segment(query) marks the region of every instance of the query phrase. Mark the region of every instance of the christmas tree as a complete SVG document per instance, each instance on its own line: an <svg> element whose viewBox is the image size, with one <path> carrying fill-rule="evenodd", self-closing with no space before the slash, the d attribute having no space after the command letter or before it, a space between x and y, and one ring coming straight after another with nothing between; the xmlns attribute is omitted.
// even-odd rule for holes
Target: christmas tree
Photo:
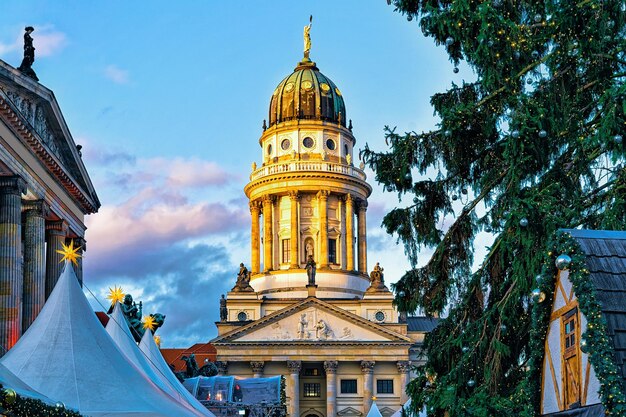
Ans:
<svg viewBox="0 0 626 417"><path fill-rule="evenodd" d="M460 63L470 67L476 78L434 95L430 101L440 121L437 131L400 133L386 127L387 151L376 151L366 146L361 156L387 192L396 192L402 203L384 217L383 226L403 243L412 267L394 286L398 309L410 312L420 309L431 315L446 313L446 317L426 339L427 361L409 387L413 413L425 405L429 416L463 416L536 415L539 389L534 349L542 349L541 335L530 335L535 276L540 273L548 242L559 228L625 229L626 221L626 171L624 167L626 107L625 2L609 0L387 0L447 52L452 63L449 70L457 74ZM483 231L495 238L479 267L474 270L474 238ZM435 248L431 259L423 266L417 267L420 249Z"/></svg>

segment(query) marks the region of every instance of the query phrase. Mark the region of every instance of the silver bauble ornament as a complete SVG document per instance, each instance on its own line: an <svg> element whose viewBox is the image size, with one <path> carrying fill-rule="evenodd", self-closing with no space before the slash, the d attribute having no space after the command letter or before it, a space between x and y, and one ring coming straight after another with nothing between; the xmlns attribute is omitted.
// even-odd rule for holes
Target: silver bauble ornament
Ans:
<svg viewBox="0 0 626 417"><path fill-rule="evenodd" d="M454 42L454 39L451 37L447 37L445 41L445 43L447 46L451 46Z"/></svg>
<svg viewBox="0 0 626 417"><path fill-rule="evenodd" d="M461 191L461 192L463 195L467 195L468 194L468 190L465 188L464 187Z"/></svg>
<svg viewBox="0 0 626 417"><path fill-rule="evenodd" d="M588 345L586 340L584 339L582 339L580 343L580 347L582 352L585 353L587 353L587 349Z"/></svg>
<svg viewBox="0 0 626 417"><path fill-rule="evenodd" d="M474 387L476 383L475 380L471 379L467 381L467 384L469 388Z"/></svg>
<svg viewBox="0 0 626 417"><path fill-rule="evenodd" d="M534 299L538 299L541 293L541 290L538 288L536 288L532 290L531 295Z"/></svg>
<svg viewBox="0 0 626 417"><path fill-rule="evenodd" d="M469 348L467 346L463 346L462 349L462 353L466 353L469 352Z"/></svg>
<svg viewBox="0 0 626 417"><path fill-rule="evenodd" d="M545 130L541 130L540 132L539 130L539 137L542 138L546 138L547 136L547 132Z"/></svg>
<svg viewBox="0 0 626 417"><path fill-rule="evenodd" d="M456 73L454 74L459 73L459 69L458 67L454 67L453 72Z"/></svg>
<svg viewBox="0 0 626 417"><path fill-rule="evenodd" d="M519 130L514 130L511 132L511 136L515 139L519 138L520 134Z"/></svg>
<svg viewBox="0 0 626 417"><path fill-rule="evenodd" d="M564 270L568 269L571 263L571 257L566 254L560 254L556 259L555 263L556 267L560 270Z"/></svg>
<svg viewBox="0 0 626 417"><path fill-rule="evenodd" d="M452 133L450 130L446 130L444 133L445 136L447 137L451 137Z"/></svg>
<svg viewBox="0 0 626 417"><path fill-rule="evenodd" d="M505 324L501 324L503 325L500 325L500 331L502 334L506 333L507 329L507 326Z"/></svg>
<svg viewBox="0 0 626 417"><path fill-rule="evenodd" d="M458 200L458 196L457 195L453 195L452 198L453 202L454 201Z"/></svg>
<svg viewBox="0 0 626 417"><path fill-rule="evenodd" d="M4 388L3 390L4 398L4 402L9 405L14 403L16 401L17 397L17 392L10 388Z"/></svg>
<svg viewBox="0 0 626 417"><path fill-rule="evenodd" d="M65 404L63 402L59 401L55 403L55 407L58 409L65 409Z"/></svg>
<svg viewBox="0 0 626 417"><path fill-rule="evenodd" d="M542 20L543 19L541 14L537 14L534 16L534 20L536 23L540 23Z"/></svg>
<svg viewBox="0 0 626 417"><path fill-rule="evenodd" d="M537 51L532 51L531 56L533 59L537 59L539 56L539 52Z"/></svg>
<svg viewBox="0 0 626 417"><path fill-rule="evenodd" d="M492 47L494 46L494 42L493 40L489 40L487 44L489 46L487 47Z"/></svg>
<svg viewBox="0 0 626 417"><path fill-rule="evenodd" d="M513 55L515 59L519 59L521 56L521 55L519 51L515 51Z"/></svg>
<svg viewBox="0 0 626 417"><path fill-rule="evenodd" d="M619 144L621 144L623 140L623 139L622 135L618 134L613 137L613 139L614 143Z"/></svg>
<svg viewBox="0 0 626 417"><path fill-rule="evenodd" d="M522 218L519 223L520 225L520 226L524 227L528 226L529 222L527 218Z"/></svg>
<svg viewBox="0 0 626 417"><path fill-rule="evenodd" d="M528 78L526 81L527 84L530 85L534 82L533 81L531 78Z"/></svg>
<svg viewBox="0 0 626 417"><path fill-rule="evenodd" d="M536 275L535 280L538 285L542 280L542 275Z"/></svg>

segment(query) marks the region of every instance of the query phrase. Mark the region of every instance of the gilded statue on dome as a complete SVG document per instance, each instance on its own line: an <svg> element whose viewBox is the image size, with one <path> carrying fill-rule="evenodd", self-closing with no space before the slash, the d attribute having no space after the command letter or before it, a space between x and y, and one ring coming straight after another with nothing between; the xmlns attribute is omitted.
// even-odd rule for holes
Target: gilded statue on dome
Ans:
<svg viewBox="0 0 626 417"><path fill-rule="evenodd" d="M309 57L311 46L311 42L310 33L312 22L312 14L310 17L310 23L306 26L304 28L304 55L305 59L308 59Z"/></svg>

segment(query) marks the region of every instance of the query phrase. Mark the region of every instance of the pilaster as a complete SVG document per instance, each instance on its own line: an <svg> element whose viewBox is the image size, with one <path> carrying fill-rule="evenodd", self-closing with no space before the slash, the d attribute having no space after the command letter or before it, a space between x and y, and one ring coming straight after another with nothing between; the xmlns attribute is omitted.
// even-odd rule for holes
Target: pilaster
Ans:
<svg viewBox="0 0 626 417"><path fill-rule="evenodd" d="M41 200L31 201L22 201L22 208L24 215L24 276L23 293L22 322L22 333L24 333L39 314L45 302L45 273L46 261L45 238L45 217L49 215L49 206L45 201Z"/></svg>
<svg viewBox="0 0 626 417"><path fill-rule="evenodd" d="M0 346L4 349L0 349L0 354L4 355L17 341L21 335L22 331L23 274L22 259L22 247L21 240L22 234L21 197L26 191L26 184L20 176L2 176L0 180Z"/></svg>
<svg viewBox="0 0 626 417"><path fill-rule="evenodd" d="M406 390L409 380L410 365L410 361L398 361L396 365L400 376L400 386L401 404L405 404L408 400L408 395Z"/></svg>

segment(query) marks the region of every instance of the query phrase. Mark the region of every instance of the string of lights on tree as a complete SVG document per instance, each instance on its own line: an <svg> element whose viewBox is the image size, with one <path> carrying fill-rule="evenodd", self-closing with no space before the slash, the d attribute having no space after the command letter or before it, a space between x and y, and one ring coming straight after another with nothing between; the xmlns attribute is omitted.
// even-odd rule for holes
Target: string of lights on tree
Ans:
<svg viewBox="0 0 626 417"><path fill-rule="evenodd" d="M13 417L31 417L35 416L46 417L79 417L82 415L66 408L62 402L58 402L54 405L49 405L39 400L20 396L12 388L0 388L0 402L3 406L0 406L0 414L4 416Z"/></svg>
<svg viewBox="0 0 626 417"><path fill-rule="evenodd" d="M544 357L544 345L551 314L554 290L556 283L556 269L568 272L568 279L572 283L580 311L587 320L587 326L581 340L581 351L589 354L589 358L600 384L600 397L607 415L618 417L626 417L626 398L623 391L623 379L619 372L615 361L614 352L601 311L601 307L595 296L595 289L591 281L585 261L585 256L578 244L568 233L559 233L549 247L543 265L542 273L535 278L537 286L532 293L535 304L532 315L533 321L531 332L531 352L527 382L528 401L538 404L540 399L540 378Z"/></svg>
<svg viewBox="0 0 626 417"><path fill-rule="evenodd" d="M386 128L387 150L379 152L366 146L360 155L387 192L396 193L403 203L385 216L382 225L402 242L412 267L394 286L398 309L410 312L420 309L428 314L448 314L423 342L428 355L426 364L417 370L419 377L409 384L413 414L426 404L430 416L536 415L538 403L529 403L528 365L532 352L532 295L536 276L543 267L545 247L559 228L623 229L626 222L626 182L624 132L626 106L625 3L617 0L388 0L391 5L448 52L451 61L450 76L458 79L462 63L476 80L455 82L447 91L433 95L430 102L440 120L438 130L400 134L393 128ZM495 238L477 271L473 271L475 238L485 231ZM417 267L421 248L435 248L426 265Z"/></svg>

